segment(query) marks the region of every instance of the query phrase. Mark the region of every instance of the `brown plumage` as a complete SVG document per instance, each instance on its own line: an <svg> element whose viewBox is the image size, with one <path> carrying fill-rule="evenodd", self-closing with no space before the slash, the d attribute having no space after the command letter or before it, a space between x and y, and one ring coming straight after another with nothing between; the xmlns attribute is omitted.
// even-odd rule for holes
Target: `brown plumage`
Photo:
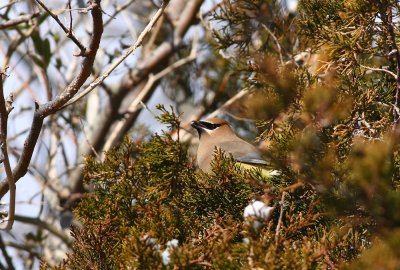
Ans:
<svg viewBox="0 0 400 270"><path fill-rule="evenodd" d="M227 153L232 154L233 158L241 163L252 164L268 164L262 158L260 153L257 148L237 136L230 126L225 120L218 118L211 118L204 121L193 121L191 125L196 129L199 135L199 145L197 153L197 161L199 168L206 172L211 172L211 162L213 157L214 151L216 147L220 148Z"/></svg>

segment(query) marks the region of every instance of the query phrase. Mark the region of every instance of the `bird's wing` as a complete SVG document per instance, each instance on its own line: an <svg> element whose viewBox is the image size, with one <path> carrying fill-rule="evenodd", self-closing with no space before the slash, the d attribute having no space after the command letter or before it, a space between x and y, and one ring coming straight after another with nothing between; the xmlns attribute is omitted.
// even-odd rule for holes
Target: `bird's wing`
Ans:
<svg viewBox="0 0 400 270"><path fill-rule="evenodd" d="M231 153L234 159L238 161L243 163L254 164L267 165L268 163L264 160L263 159L260 153L257 148L250 144L242 140L234 140L236 141L232 141L222 142L220 145L221 149L225 151L226 152Z"/></svg>
<svg viewBox="0 0 400 270"><path fill-rule="evenodd" d="M247 155L240 157L234 158L238 161L244 163L255 164L266 165L268 164L267 161L263 160L260 155L255 155L249 154L251 155Z"/></svg>

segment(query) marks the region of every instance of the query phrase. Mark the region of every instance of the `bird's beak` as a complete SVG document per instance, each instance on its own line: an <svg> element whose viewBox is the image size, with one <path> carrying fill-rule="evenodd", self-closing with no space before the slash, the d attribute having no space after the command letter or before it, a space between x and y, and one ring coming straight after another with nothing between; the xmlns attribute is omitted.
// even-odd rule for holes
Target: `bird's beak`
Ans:
<svg viewBox="0 0 400 270"><path fill-rule="evenodd" d="M203 132L206 127L200 122L202 121L192 121L191 124L192 127L196 129L199 134L199 135Z"/></svg>

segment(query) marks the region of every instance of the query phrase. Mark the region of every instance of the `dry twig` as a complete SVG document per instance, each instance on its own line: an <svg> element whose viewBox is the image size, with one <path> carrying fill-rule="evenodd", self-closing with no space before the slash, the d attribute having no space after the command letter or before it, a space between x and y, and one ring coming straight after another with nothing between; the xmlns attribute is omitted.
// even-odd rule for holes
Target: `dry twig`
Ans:
<svg viewBox="0 0 400 270"><path fill-rule="evenodd" d="M8 116L12 109L12 95L7 101L4 99L3 82L3 78L5 75L5 70L0 71L0 140L1 156L2 154L1 160L4 165L5 170L7 179L8 187L10 193L10 197L9 210L7 220L7 224L4 228L0 228L0 229L11 230L14 222L15 210L16 187L8 155L7 142L7 132Z"/></svg>
<svg viewBox="0 0 400 270"><path fill-rule="evenodd" d="M383 68L378 68L370 67L360 64L360 66L366 69L373 71L377 71L384 72L390 75L397 80L397 75L391 71Z"/></svg>
<svg viewBox="0 0 400 270"><path fill-rule="evenodd" d="M281 200L279 204L280 204L280 213L276 229L275 236L275 243L277 246L279 239L280 227L281 227L283 215L284 209L284 201L286 193L287 192L282 192L282 195Z"/></svg>

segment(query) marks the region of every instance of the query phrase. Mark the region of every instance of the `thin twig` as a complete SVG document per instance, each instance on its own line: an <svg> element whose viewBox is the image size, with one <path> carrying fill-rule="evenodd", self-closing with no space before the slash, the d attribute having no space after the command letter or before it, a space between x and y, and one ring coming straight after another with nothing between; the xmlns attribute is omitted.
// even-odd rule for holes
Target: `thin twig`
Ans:
<svg viewBox="0 0 400 270"><path fill-rule="evenodd" d="M23 0L14 0L16 1L11 1L11 2L3 6L0 6L0 10L6 8L8 8L14 4L15 4L22 1Z"/></svg>
<svg viewBox="0 0 400 270"><path fill-rule="evenodd" d="M24 31L19 31L17 35L19 35L17 37L13 38L13 40L9 43L7 51L5 56L4 57L3 64L1 68L4 69L8 66L11 60L11 58L13 54L17 49L20 44L26 39L31 36L31 35L36 28L35 24L34 26L33 24L27 31L23 32Z"/></svg>
<svg viewBox="0 0 400 270"><path fill-rule="evenodd" d="M287 192L283 192L282 195L280 203L280 213L276 229L275 236L275 243L277 246L279 239L280 228L281 226L283 217L284 207L284 200L286 193Z"/></svg>
<svg viewBox="0 0 400 270"><path fill-rule="evenodd" d="M100 76L95 80L85 89L81 92L75 96L66 103L59 109L62 109L74 103L82 98L92 91L96 87L104 81L128 56L135 52L137 48L141 46L143 41L146 36L151 30L157 21L162 15L169 1L164 1L159 9L141 33L138 38L136 42L113 64Z"/></svg>
<svg viewBox="0 0 400 270"><path fill-rule="evenodd" d="M110 15L110 18L104 23L104 27L106 27L109 23L115 19L116 15L117 15L122 11L129 7L134 1L137 1L135 0L131 0L127 1L125 4L121 4L123 5L117 7L112 15Z"/></svg>
<svg viewBox="0 0 400 270"><path fill-rule="evenodd" d="M278 40L274 33L264 24L262 24L262 26L270 35L274 40L277 46L279 54L281 64L284 65L284 63L282 53L282 49Z"/></svg>
<svg viewBox="0 0 400 270"><path fill-rule="evenodd" d="M81 120L83 119L79 117L80 122L82 131L84 135L86 142L90 147L91 148L93 153L96 157L99 161L100 160L100 156L97 152L93 146L90 142L88 137L85 131L85 127L83 121Z"/></svg>
<svg viewBox="0 0 400 270"><path fill-rule="evenodd" d="M332 270L336 270L337 269L331 259L327 251L324 252L324 257L327 264Z"/></svg>
<svg viewBox="0 0 400 270"><path fill-rule="evenodd" d="M87 53L87 48L78 40L74 34L73 35L72 29L69 29L59 20L58 15L54 14L41 0L35 0L57 23L67 35L77 46L80 50L80 53L75 56L87 56L88 52Z"/></svg>
<svg viewBox="0 0 400 270"><path fill-rule="evenodd" d="M9 268L6 268L11 270L15 269L12 262L12 258L9 255L7 251L5 243L3 241L1 234L0 235L0 250L1 250L3 254L3 258L4 258L6 262L8 267Z"/></svg>
<svg viewBox="0 0 400 270"><path fill-rule="evenodd" d="M400 52L397 45L396 40L396 36L394 30L392 14L392 8L393 8L390 4L388 8L388 13L386 17L383 21L387 23L387 25L390 37L391 42L392 50L395 56L396 60L397 75L396 79L397 83L397 87L395 95L395 101L394 106L396 107L400 107ZM400 120L400 116L395 109L393 112L395 125L397 125Z"/></svg>
<svg viewBox="0 0 400 270"><path fill-rule="evenodd" d="M397 75L393 72L389 70L382 68L378 68L370 67L360 64L361 67L372 71L377 71L384 72L390 75L397 80Z"/></svg>
<svg viewBox="0 0 400 270"><path fill-rule="evenodd" d="M4 228L0 228L6 230L11 230L14 222L15 212L15 208L16 188L14 178L9 159L8 155L7 142L7 132L8 116L11 110L13 109L12 104L12 98L6 101L4 98L3 79L5 75L5 70L0 71L0 146L2 154L2 161L4 165L5 170L8 183L8 187L10 192L10 196L9 211L7 219L7 224Z"/></svg>
<svg viewBox="0 0 400 270"><path fill-rule="evenodd" d="M228 100L221 106L216 110L210 114L209 113L208 118L216 117L218 114L226 108L228 107L238 100L245 96L249 91L249 90L247 87L238 92L238 93Z"/></svg>
<svg viewBox="0 0 400 270"><path fill-rule="evenodd" d="M73 26L72 28L73 22L72 15L71 4L71 0L69 0L68 3L69 12L70 20L69 31L68 35L72 34L72 30Z"/></svg>

